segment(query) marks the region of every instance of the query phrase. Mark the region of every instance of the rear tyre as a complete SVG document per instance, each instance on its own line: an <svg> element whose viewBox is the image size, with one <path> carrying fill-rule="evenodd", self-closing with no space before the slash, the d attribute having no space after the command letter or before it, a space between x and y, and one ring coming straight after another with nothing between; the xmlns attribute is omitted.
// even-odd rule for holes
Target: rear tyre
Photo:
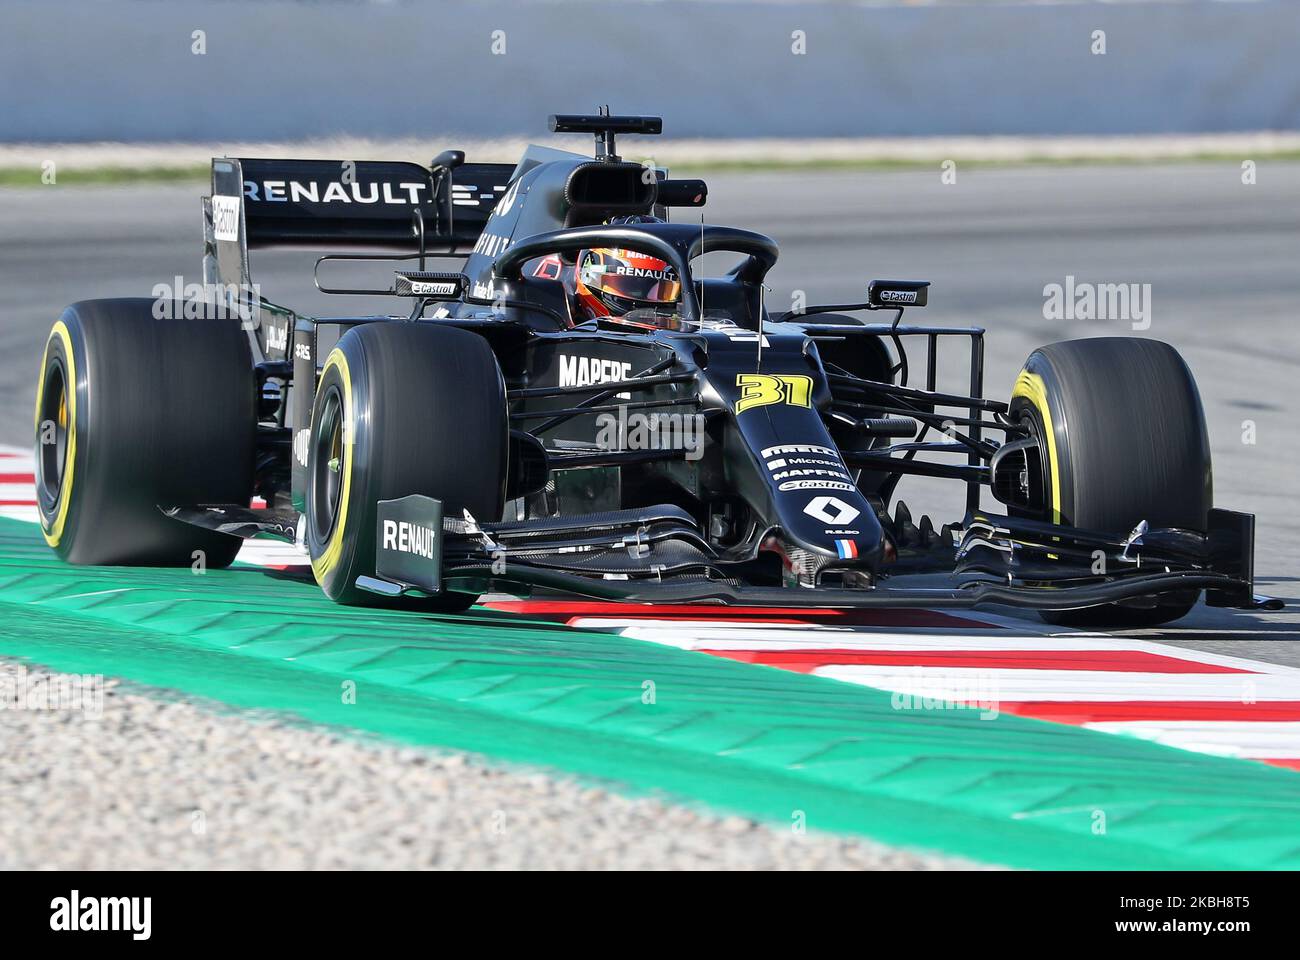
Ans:
<svg viewBox="0 0 1300 960"><path fill-rule="evenodd" d="M484 338L453 327L422 323L373 322L357 326L344 335L326 359L314 402L309 445L306 502L306 539L316 580L330 598L344 604L377 606L392 602L354 586L357 576L375 574L377 502L419 493L442 501L444 517L460 517L466 508L478 521L498 521L504 505L509 435L504 383L494 355ZM467 609L477 597L450 593L419 604L426 609L453 611Z"/></svg>
<svg viewBox="0 0 1300 960"><path fill-rule="evenodd" d="M48 544L65 560L75 564L224 567L234 560L242 540L164 517L158 506L206 503L248 504L252 489L256 421L254 376L247 336L235 320L183 318L183 305L175 304L170 319L155 318L157 300L140 298L82 301L67 308L51 330L42 360L35 411L36 492L42 532Z"/></svg>
<svg viewBox="0 0 1300 960"><path fill-rule="evenodd" d="M1042 520L1125 536L1143 519L1153 528L1172 527L1204 531L1212 501L1212 473L1208 434L1199 394L1190 370L1175 349L1160 341L1132 338L1100 338L1053 343L1031 353L1012 392L1011 417L1025 421L1043 449L1046 510ZM1195 605L1200 591L1162 595L1153 606L1114 604L1074 611L1041 613L1048 623L1075 626L1151 626L1182 618Z"/></svg>

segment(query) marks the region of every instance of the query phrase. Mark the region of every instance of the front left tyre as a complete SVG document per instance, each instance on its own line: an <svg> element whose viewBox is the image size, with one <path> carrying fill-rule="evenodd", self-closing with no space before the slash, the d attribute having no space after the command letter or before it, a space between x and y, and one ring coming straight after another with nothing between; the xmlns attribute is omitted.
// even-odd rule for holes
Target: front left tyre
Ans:
<svg viewBox="0 0 1300 960"><path fill-rule="evenodd" d="M429 323L370 322L356 326L344 335L326 358L314 401L308 448L305 537L316 580L331 599L349 605L384 605L385 599L357 588L356 577L375 575L377 502L418 494L442 501L444 517L460 518L467 509L477 521L499 521L504 506L508 461L509 424L503 378L492 350L481 336L461 329ZM469 607L477 597L449 592L422 602L403 599L402 606L453 612Z"/></svg>
<svg viewBox="0 0 1300 960"><path fill-rule="evenodd" d="M74 564L225 567L233 560L241 544L239 538L195 527L164 516L158 506L208 503L247 504L252 493L256 420L254 375L247 336L236 320L186 318L181 304L157 319L154 298L87 300L69 306L54 324L44 350L36 394L35 421L36 498L43 537L62 559Z"/></svg>
<svg viewBox="0 0 1300 960"><path fill-rule="evenodd" d="M1014 386L1009 413L1038 441L1044 467L1043 521L1124 536L1143 520L1153 528L1178 528L1205 533L1212 500L1212 469L1207 427L1198 391L1190 369L1174 347L1153 339L1110 337L1059 342L1039 348L1030 355ZM1198 590L1163 595L1142 606L1135 602L1040 614L1049 623L1085 628L1154 626L1177 620L1191 611L1199 596Z"/></svg>

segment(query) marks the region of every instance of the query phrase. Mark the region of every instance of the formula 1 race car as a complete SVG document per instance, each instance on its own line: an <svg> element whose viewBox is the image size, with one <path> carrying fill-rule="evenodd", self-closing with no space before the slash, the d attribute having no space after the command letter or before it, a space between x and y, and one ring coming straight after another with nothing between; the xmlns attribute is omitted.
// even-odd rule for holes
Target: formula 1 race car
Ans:
<svg viewBox="0 0 1300 960"><path fill-rule="evenodd" d="M38 497L45 540L69 563L228 566L245 536L274 536L305 545L317 583L337 602L462 610L484 592L552 591L617 600L801 605L966 607L998 603L1039 611L1052 623L1152 625L1183 617L1203 593L1210 606L1276 607L1253 593L1253 515L1213 508L1207 427L1191 372L1173 347L1150 339L1105 338L1058 342L1033 351L1005 401L983 397L983 329L902 324L904 310L927 305L927 282L873 280L862 302L769 313L763 288L779 249L769 237L733 227L668 221L669 208L703 206L707 185L618 157L616 135L660 133L659 118L608 115L552 116L551 130L595 134L595 158L531 146L517 164L471 163L449 150L430 164L214 158L211 196L204 198L204 284L163 297L77 302L55 324L44 353L36 409ZM306 317L262 297L250 278L248 250L276 246L343 248L316 261L316 284L324 293L392 295L407 304L395 316ZM940 477L965 486L965 515L939 528L894 500L904 476ZM959 393L938 390L939 347L958 339L969 349L969 384ZM395 279L378 287L329 286L323 271L394 261ZM693 276L696 259L720 250L735 262L722 276ZM457 269L431 272L427 261L454 257Z"/></svg>

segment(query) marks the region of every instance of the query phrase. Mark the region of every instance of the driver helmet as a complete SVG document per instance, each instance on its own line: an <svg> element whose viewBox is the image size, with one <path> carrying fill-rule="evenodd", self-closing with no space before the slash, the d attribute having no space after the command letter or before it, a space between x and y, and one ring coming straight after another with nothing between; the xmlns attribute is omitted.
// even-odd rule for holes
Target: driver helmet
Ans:
<svg viewBox="0 0 1300 960"><path fill-rule="evenodd" d="M635 326L654 328L664 324L652 322L656 313L675 314L675 310L663 310L679 302L681 292L681 282L675 270L665 261L651 255L624 248L594 248L580 251L573 272L573 302L579 321L600 318L608 318ZM638 316L629 318L635 312Z"/></svg>

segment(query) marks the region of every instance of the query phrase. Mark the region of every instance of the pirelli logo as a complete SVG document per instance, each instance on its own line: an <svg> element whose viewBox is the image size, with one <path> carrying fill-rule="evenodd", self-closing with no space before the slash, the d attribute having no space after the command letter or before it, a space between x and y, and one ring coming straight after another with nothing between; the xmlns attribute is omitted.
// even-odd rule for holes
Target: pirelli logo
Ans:
<svg viewBox="0 0 1300 960"><path fill-rule="evenodd" d="M737 374L736 384L740 389L740 395L736 403L735 412L739 414L751 408L781 403L796 406L811 407L812 378L804 375Z"/></svg>

